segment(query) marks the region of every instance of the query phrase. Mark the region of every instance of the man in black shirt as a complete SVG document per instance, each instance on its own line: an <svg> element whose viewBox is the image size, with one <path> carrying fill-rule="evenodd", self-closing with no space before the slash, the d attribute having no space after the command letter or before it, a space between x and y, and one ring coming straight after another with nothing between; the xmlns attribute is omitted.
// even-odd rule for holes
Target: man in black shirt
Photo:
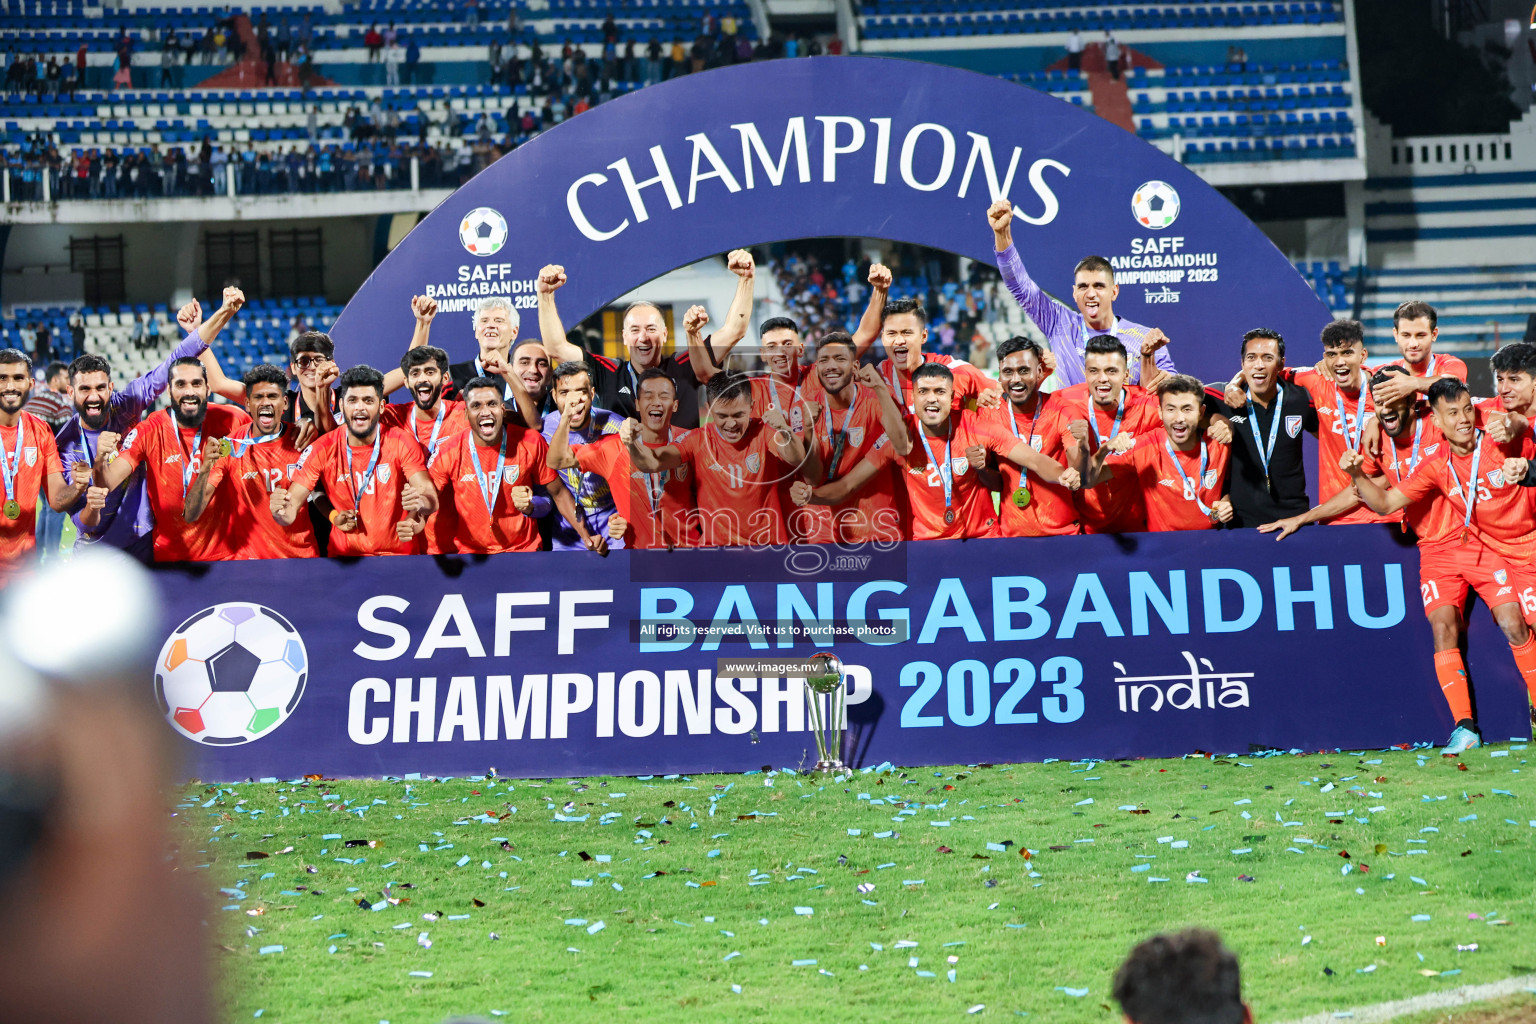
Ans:
<svg viewBox="0 0 1536 1024"><path fill-rule="evenodd" d="M551 363L586 362L595 391L594 405L626 418L636 417L635 404L639 377L649 369L660 367L675 383L680 405L671 422L680 428L693 429L699 425L698 388L722 369L731 350L745 335L751 314L755 267L752 255L744 250L735 250L728 255L728 268L738 276L738 285L723 327L700 341L689 339L686 348L667 357L662 354L668 336L661 309L648 302L633 303L623 316L623 338L628 358L619 360L584 350L567 339L555 305L554 292L567 281L563 267L552 265L542 269L537 283L540 333Z"/></svg>
<svg viewBox="0 0 1536 1024"><path fill-rule="evenodd" d="M473 332L479 348L477 356L470 360L449 365L449 375L453 385L452 395L458 395L469 381L482 376L498 376L499 372L487 373L484 361L496 355L504 365L511 365L510 353L520 328L520 316L507 298L496 296L481 300L473 315ZM513 400L509 384L503 397L509 402Z"/></svg>
<svg viewBox="0 0 1536 1024"><path fill-rule="evenodd" d="M1231 423L1232 443L1229 495L1234 509L1233 528L1253 528L1307 512L1310 506L1303 460L1302 431L1316 434L1319 420L1309 392L1298 385L1284 385L1285 349L1283 337L1274 330L1259 328L1246 332L1242 342L1242 369L1220 394L1213 388Z"/></svg>

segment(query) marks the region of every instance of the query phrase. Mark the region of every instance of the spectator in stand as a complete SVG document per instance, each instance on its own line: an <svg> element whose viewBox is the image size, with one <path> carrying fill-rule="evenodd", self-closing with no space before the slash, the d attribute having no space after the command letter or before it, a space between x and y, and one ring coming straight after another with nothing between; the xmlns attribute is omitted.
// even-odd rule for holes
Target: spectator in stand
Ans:
<svg viewBox="0 0 1536 1024"><path fill-rule="evenodd" d="M380 61L384 44L383 37L376 24L371 24L363 38L364 45L368 54L368 62L373 63Z"/></svg>
<svg viewBox="0 0 1536 1024"><path fill-rule="evenodd" d="M406 83L411 85L422 84L419 75L421 55L421 48L414 33L408 38L405 48L404 66Z"/></svg>
<svg viewBox="0 0 1536 1024"><path fill-rule="evenodd" d="M1085 46L1080 29L1075 24L1071 29L1066 45L1066 49L1068 68L1070 72L1081 72L1082 56Z"/></svg>
<svg viewBox="0 0 1536 1024"><path fill-rule="evenodd" d="M387 85L396 86L400 85L400 68L404 58L404 53L399 45L392 43L385 49L384 58Z"/></svg>
<svg viewBox="0 0 1536 1024"><path fill-rule="evenodd" d="M1103 49L1107 69L1112 79L1116 80L1120 78L1120 66L1122 51L1119 43L1110 31L1106 29L1106 38Z"/></svg>
<svg viewBox="0 0 1536 1024"><path fill-rule="evenodd" d="M70 392L68 367L64 362L52 361L41 372L26 403L26 411L48 423L55 434L67 423L73 414L70 402Z"/></svg>

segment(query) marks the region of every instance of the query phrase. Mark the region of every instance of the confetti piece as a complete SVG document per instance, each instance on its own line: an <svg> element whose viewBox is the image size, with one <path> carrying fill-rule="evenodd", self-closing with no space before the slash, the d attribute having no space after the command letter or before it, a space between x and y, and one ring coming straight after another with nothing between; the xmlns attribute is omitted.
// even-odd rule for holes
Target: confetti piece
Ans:
<svg viewBox="0 0 1536 1024"><path fill-rule="evenodd" d="M813 959L801 959L792 961L792 966L813 966L817 965L817 960Z"/></svg>
<svg viewBox="0 0 1536 1024"><path fill-rule="evenodd" d="M1055 990L1063 992L1072 997L1079 998L1087 996L1090 990L1087 988L1074 988L1058 986Z"/></svg>
<svg viewBox="0 0 1536 1024"><path fill-rule="evenodd" d="M802 907L798 906L793 908L796 915L803 916L810 916L814 914L814 909L810 907Z"/></svg>
<svg viewBox="0 0 1536 1024"><path fill-rule="evenodd" d="M259 950L259 955L264 955L284 952L284 946L280 945L263 946Z"/></svg>
<svg viewBox="0 0 1536 1024"><path fill-rule="evenodd" d="M429 971L410 971L407 976L412 977L429 978L433 977L433 972Z"/></svg>
<svg viewBox="0 0 1536 1024"><path fill-rule="evenodd" d="M967 1014L975 1014L985 1010L985 1004L976 1004L967 1010Z"/></svg>

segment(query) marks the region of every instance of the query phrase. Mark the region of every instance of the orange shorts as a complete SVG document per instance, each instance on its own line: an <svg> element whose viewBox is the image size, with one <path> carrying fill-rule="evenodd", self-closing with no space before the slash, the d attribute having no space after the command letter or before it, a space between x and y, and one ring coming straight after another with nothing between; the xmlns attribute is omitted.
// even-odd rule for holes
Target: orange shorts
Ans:
<svg viewBox="0 0 1536 1024"><path fill-rule="evenodd" d="M1420 549L1421 594L1426 614L1441 606L1465 607L1469 590L1474 590L1489 608L1520 601L1518 582L1521 578L1500 555L1476 541L1464 544L1452 543ZM1525 584L1536 587L1536 570L1529 570Z"/></svg>
<svg viewBox="0 0 1536 1024"><path fill-rule="evenodd" d="M1521 605L1523 616L1528 625L1536 625L1536 564L1512 564L1510 570L1510 577L1515 587L1517 596Z"/></svg>

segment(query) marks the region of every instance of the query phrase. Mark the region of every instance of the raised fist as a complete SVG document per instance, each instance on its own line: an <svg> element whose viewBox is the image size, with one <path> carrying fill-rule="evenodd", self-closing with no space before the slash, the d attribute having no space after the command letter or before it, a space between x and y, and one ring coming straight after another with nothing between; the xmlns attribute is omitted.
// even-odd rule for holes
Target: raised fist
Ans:
<svg viewBox="0 0 1536 1024"><path fill-rule="evenodd" d="M979 444L972 444L965 449L966 458L973 469L981 470L986 468L987 462L987 450Z"/></svg>
<svg viewBox="0 0 1536 1024"><path fill-rule="evenodd" d="M988 208L986 214L988 222L995 234L1001 235L1010 232L1013 215L1013 206L1010 200L1000 198L992 202Z"/></svg>
<svg viewBox="0 0 1536 1024"><path fill-rule="evenodd" d="M83 462L73 462L70 467L69 473L71 485L77 488L87 487L91 481L92 475L91 467Z"/></svg>
<svg viewBox="0 0 1536 1024"><path fill-rule="evenodd" d="M428 508L428 502L424 493L412 485L408 483L402 487L401 496L401 504L403 509L410 513L426 512Z"/></svg>
<svg viewBox="0 0 1536 1024"><path fill-rule="evenodd" d="M627 446L635 444L639 436L640 425L637 419L629 418L620 423L618 432L621 442Z"/></svg>
<svg viewBox="0 0 1536 1024"><path fill-rule="evenodd" d="M1510 425L1510 418L1508 414L1500 413L1487 415L1486 424L1486 435L1488 439L1496 443L1503 444L1512 440L1513 434ZM1373 398L1376 392L1373 388Z"/></svg>
<svg viewBox="0 0 1536 1024"><path fill-rule="evenodd" d="M791 500L798 506L804 506L810 503L814 491L810 484L802 480L796 480L791 484L790 491Z"/></svg>
<svg viewBox="0 0 1536 1024"><path fill-rule="evenodd" d="M629 523L619 514L615 514L609 517L607 528L607 534L609 538L616 539L622 539Z"/></svg>
<svg viewBox="0 0 1536 1024"><path fill-rule="evenodd" d="M684 314L684 329L689 334L695 334L702 330L703 326L708 323L709 317L706 309L701 305L692 305Z"/></svg>
<svg viewBox="0 0 1536 1024"><path fill-rule="evenodd" d="M507 373L510 369L499 351L482 356L482 368L487 376L501 376Z"/></svg>
<svg viewBox="0 0 1536 1024"><path fill-rule="evenodd" d="M1051 348L1046 348L1042 355L1040 360L1042 369L1041 376L1041 380L1049 376L1054 373L1057 365L1057 360L1054 352Z"/></svg>
<svg viewBox="0 0 1536 1024"><path fill-rule="evenodd" d="M207 438L204 442L201 463L203 467L211 467L223 457L223 440L216 438Z"/></svg>
<svg viewBox="0 0 1536 1024"><path fill-rule="evenodd" d="M269 499L269 511L280 521L286 521L289 502L289 491L282 487L276 487L271 492Z"/></svg>
<svg viewBox="0 0 1536 1024"><path fill-rule="evenodd" d="M890 268L880 263L873 263L868 274L868 282L872 288L883 290L889 290L894 279Z"/></svg>
<svg viewBox="0 0 1536 1024"><path fill-rule="evenodd" d="M319 432L316 424L312 418L298 421L294 436L294 445L296 449L302 452L319 437Z"/></svg>
<svg viewBox="0 0 1536 1024"><path fill-rule="evenodd" d="M532 507L533 492L531 487L524 485L511 487L509 496L514 508L520 513L526 515Z"/></svg>
<svg viewBox="0 0 1536 1024"><path fill-rule="evenodd" d="M557 265L547 265L540 270L536 285L536 293L551 295L566 283L567 277L563 266Z"/></svg>
<svg viewBox="0 0 1536 1024"><path fill-rule="evenodd" d="M409 542L420 532L424 529L424 524L412 516L408 516L397 523L396 530L397 539L402 542Z"/></svg>
<svg viewBox="0 0 1536 1024"><path fill-rule="evenodd" d="M411 309L416 320L422 324L430 324L438 311L437 299L423 295L419 296L413 295L411 299Z"/></svg>
<svg viewBox="0 0 1536 1024"><path fill-rule="evenodd" d="M1153 354L1159 349L1165 347L1170 343L1170 339L1158 328L1152 328L1142 342L1140 354L1145 357Z"/></svg>
<svg viewBox="0 0 1536 1024"><path fill-rule="evenodd" d="M1502 473L1507 485L1515 485L1520 483L1525 477L1529 469L1529 461L1522 458L1508 458L1503 462Z"/></svg>
<svg viewBox="0 0 1536 1024"><path fill-rule="evenodd" d="M318 375L319 387L323 389L327 388L337 380L341 373L339 366L334 361L330 361L323 366Z"/></svg>
<svg viewBox="0 0 1536 1024"><path fill-rule="evenodd" d="M1223 400L1230 407L1244 407L1248 401L1248 397L1242 386L1236 382L1230 382L1224 387Z"/></svg>
<svg viewBox="0 0 1536 1024"><path fill-rule="evenodd" d="M1074 468L1066 468L1061 473L1057 483L1063 488L1070 490L1076 490L1081 488L1082 481L1078 470Z"/></svg>
<svg viewBox="0 0 1536 1024"><path fill-rule="evenodd" d="M1208 425L1205 432L1206 438L1216 443L1227 445L1232 442L1232 433L1229 422L1224 418L1213 418Z"/></svg>
<svg viewBox="0 0 1536 1024"><path fill-rule="evenodd" d="M1077 443L1081 445L1086 444L1089 436L1088 423L1084 420L1074 420L1069 422L1068 427L1069 432Z"/></svg>
<svg viewBox="0 0 1536 1024"><path fill-rule="evenodd" d="M1003 400L1003 390L1000 386L990 388L979 395L977 399L977 408L984 409L1000 408Z"/></svg>
<svg viewBox="0 0 1536 1024"><path fill-rule="evenodd" d="M1108 446L1113 453L1123 453L1130 450L1134 446L1135 440L1134 435L1122 431L1109 440Z"/></svg>
<svg viewBox="0 0 1536 1024"><path fill-rule="evenodd" d="M1346 449L1340 457L1339 468L1354 477L1363 476L1363 470L1364 456L1360 451L1352 449Z"/></svg>
<svg viewBox="0 0 1536 1024"><path fill-rule="evenodd" d="M119 434L111 431L103 431L98 436L96 457L98 466L103 466L113 460L118 455L118 447L121 439Z"/></svg>
<svg viewBox="0 0 1536 1024"><path fill-rule="evenodd" d="M178 310L177 321L186 333L192 333L200 327L203 319L200 305L197 300L193 299Z"/></svg>
<svg viewBox="0 0 1536 1024"><path fill-rule="evenodd" d="M806 400L802 403L801 407L803 411L804 418L804 422L811 424L814 428L814 423L819 419L821 411L821 407L818 402Z"/></svg>
<svg viewBox="0 0 1536 1024"><path fill-rule="evenodd" d="M222 303L224 307L234 312L240 311L246 301L243 291L237 287L228 286L223 289L222 296Z"/></svg>
<svg viewBox="0 0 1536 1024"><path fill-rule="evenodd" d="M751 253L744 249L736 249L729 253L727 259L728 268L731 272L744 279L753 277L755 272L755 260Z"/></svg>
<svg viewBox="0 0 1536 1024"><path fill-rule="evenodd" d="M872 388L884 388L889 391L889 381L880 375L872 364L859 364L855 374L855 380L860 385Z"/></svg>
<svg viewBox="0 0 1536 1024"><path fill-rule="evenodd" d="M86 508L91 509L100 510L104 509L108 492L107 488L91 486L86 490Z"/></svg>
<svg viewBox="0 0 1536 1024"><path fill-rule="evenodd" d="M781 433L788 434L790 430L789 424L783 412L775 408L770 408L763 413L762 420L765 425Z"/></svg>

